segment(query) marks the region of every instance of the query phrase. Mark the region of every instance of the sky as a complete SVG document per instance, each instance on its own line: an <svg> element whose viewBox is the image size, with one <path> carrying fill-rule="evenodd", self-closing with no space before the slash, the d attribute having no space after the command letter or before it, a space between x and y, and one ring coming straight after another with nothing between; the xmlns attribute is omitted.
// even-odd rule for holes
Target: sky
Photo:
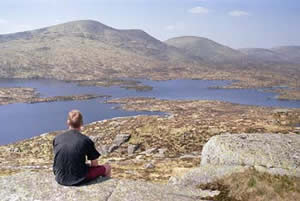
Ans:
<svg viewBox="0 0 300 201"><path fill-rule="evenodd" d="M40 28L71 21L88 19L95 20L112 27L119 29L142 29L154 37L162 41L179 36L196 36L205 37L233 48L251 48L255 47L264 48L270 48L275 46L290 45L300 45L300 0L0 0L0 34L12 33Z"/></svg>

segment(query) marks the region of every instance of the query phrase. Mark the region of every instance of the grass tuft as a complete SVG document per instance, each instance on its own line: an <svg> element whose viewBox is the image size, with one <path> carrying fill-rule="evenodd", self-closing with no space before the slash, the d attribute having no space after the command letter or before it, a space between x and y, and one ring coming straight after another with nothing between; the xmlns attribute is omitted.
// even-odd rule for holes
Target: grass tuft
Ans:
<svg viewBox="0 0 300 201"><path fill-rule="evenodd" d="M253 188L251 187L255 187L256 183L256 181L254 177L251 177L248 182L248 187Z"/></svg>
<svg viewBox="0 0 300 201"><path fill-rule="evenodd" d="M200 189L218 190L222 192L219 195L213 198L209 198L210 200L219 201L277 201L281 201L300 200L300 178L284 176L274 175L269 175L271 174L257 172L256 170L249 170L249 171L234 174L228 177L209 184L199 186Z"/></svg>

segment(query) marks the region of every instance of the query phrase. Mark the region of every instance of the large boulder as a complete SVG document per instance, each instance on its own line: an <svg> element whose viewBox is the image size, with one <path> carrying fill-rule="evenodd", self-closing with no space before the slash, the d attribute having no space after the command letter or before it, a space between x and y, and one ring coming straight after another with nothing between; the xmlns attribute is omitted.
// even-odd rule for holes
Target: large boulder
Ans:
<svg viewBox="0 0 300 201"><path fill-rule="evenodd" d="M214 136L207 142L203 148L202 155L201 165L207 165L205 164L215 165L238 166L260 166L268 168L274 168L293 169L300 168L300 136L293 134L289 135L285 134L226 134L224 135Z"/></svg>
<svg viewBox="0 0 300 201"><path fill-rule="evenodd" d="M177 201L197 201L203 198L212 197L218 194L218 191L211 191L192 188L185 188L174 186L170 186L139 181L111 179L99 179L82 186L74 187L67 187L57 184L52 173L50 172L33 172L28 171L9 176L4 176L0 177L0 195L1 201L21 200L60 201L80 201L84 200L91 201L130 201L134 200L139 201L170 201L168 200Z"/></svg>
<svg viewBox="0 0 300 201"><path fill-rule="evenodd" d="M285 175L297 177L300 177L300 135L267 134L226 134L212 137L205 145L202 151L202 158L200 167L195 168L180 176L171 177L168 184L183 186L196 186L203 184L211 183L234 173L243 172L250 169L254 169L261 172L264 172L275 175Z"/></svg>

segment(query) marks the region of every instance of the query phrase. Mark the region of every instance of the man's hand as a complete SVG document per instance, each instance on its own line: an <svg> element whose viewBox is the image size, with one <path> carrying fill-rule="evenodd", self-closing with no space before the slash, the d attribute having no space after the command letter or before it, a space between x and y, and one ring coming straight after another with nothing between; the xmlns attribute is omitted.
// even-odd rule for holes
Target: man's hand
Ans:
<svg viewBox="0 0 300 201"><path fill-rule="evenodd" d="M108 164L103 164L105 165L101 165L105 167L105 175L103 176L110 177L111 177L111 166ZM98 165L98 161L96 160L91 160L90 168L91 167L97 167Z"/></svg>

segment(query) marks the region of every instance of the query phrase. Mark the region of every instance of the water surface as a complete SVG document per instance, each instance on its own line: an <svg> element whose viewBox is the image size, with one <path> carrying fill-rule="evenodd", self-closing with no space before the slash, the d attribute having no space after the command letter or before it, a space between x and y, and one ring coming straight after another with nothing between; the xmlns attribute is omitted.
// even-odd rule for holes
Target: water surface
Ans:
<svg viewBox="0 0 300 201"><path fill-rule="evenodd" d="M35 88L43 97L56 96L63 96L85 94L89 94L110 95L114 98L131 97L154 97L159 99L178 100L215 100L226 101L234 103L263 106L272 106L290 108L300 108L300 101L281 101L276 99L276 94L253 89L217 89L213 87L229 85L230 81L189 80L152 81L146 80L140 80L145 84L153 87L153 91L146 91L138 92L134 90L129 90L118 87L77 86L77 84L51 80L0 80L0 87L28 87ZM5 144L32 137L44 133L52 131L66 129L66 114L72 109L78 109L83 113L85 123L111 118L138 115L144 115L161 114L163 113L147 112L143 111L137 112L130 112L119 109L115 109L118 105L104 103L105 98L99 98L90 100L42 103L32 104L13 104L0 106L0 121L2 125L0 137L0 144Z"/></svg>

